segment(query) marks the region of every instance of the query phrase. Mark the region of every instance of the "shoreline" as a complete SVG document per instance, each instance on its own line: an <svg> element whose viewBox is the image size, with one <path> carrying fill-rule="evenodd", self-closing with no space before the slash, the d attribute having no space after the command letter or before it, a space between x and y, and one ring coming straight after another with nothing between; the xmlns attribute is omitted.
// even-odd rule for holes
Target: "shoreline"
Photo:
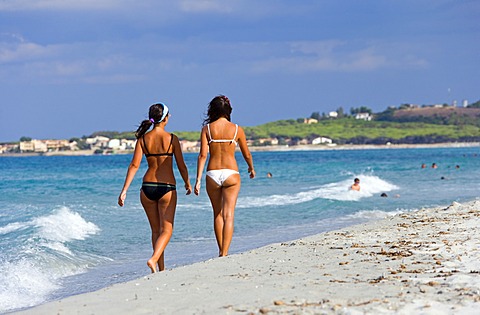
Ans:
<svg viewBox="0 0 480 315"><path fill-rule="evenodd" d="M69 297L17 312L15 314L143 314L151 313L174 314L291 314L306 313L337 314L341 313L360 314L368 313L397 314L475 314L480 306L480 232L480 198L473 201L461 204L455 202L447 207L439 207L402 213L382 219L323 233L284 243L278 243L222 258L217 258L172 269L124 283L119 283L97 291Z"/></svg>
<svg viewBox="0 0 480 315"><path fill-rule="evenodd" d="M309 145L287 146L277 146L255 147L249 147L250 151L254 152L257 151L293 151L336 150L362 150L385 149L407 149L430 148L453 148L476 147L480 147L480 143L476 142L468 143L470 142L463 142L461 143L449 143L427 144L401 144L379 145L356 145L352 144L342 145Z"/></svg>
<svg viewBox="0 0 480 315"><path fill-rule="evenodd" d="M290 146L286 145L264 146L249 146L250 152L271 152L294 151L313 151L336 150L362 150L385 149L408 149L431 148L457 148L480 147L480 142L456 142L452 143L419 144L401 144L379 145L356 145L352 144L340 145L302 145ZM79 150L77 151L63 151L39 153L6 153L0 154L0 157L20 157L43 156L91 156L96 155L100 156L107 155L119 155L132 154L133 150L120 151L110 154L95 154L93 150ZM198 149L194 150L184 150L184 153L198 153Z"/></svg>

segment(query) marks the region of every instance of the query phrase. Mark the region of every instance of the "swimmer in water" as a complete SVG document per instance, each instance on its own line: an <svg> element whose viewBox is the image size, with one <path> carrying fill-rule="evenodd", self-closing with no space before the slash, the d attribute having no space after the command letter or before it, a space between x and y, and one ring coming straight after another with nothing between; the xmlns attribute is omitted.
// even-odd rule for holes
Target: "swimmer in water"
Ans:
<svg viewBox="0 0 480 315"><path fill-rule="evenodd" d="M351 186L350 188L351 190L360 191L360 182L359 178L355 178L354 181L354 182Z"/></svg>

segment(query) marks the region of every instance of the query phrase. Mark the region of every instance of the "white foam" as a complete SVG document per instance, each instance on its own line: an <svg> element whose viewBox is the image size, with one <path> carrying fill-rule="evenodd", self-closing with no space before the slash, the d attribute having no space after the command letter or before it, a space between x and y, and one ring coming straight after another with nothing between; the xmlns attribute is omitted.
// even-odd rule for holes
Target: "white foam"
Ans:
<svg viewBox="0 0 480 315"><path fill-rule="evenodd" d="M257 197L249 197L239 198L237 205L238 208L260 207L282 205L298 204L321 198L342 201L358 201L363 198L367 198L383 192L391 191L398 188L397 186L372 175L363 175L359 176L355 176L361 179L361 191L352 191L349 188L353 182L353 178L344 180L338 182L326 184L314 189L292 194L276 195Z"/></svg>
<svg viewBox="0 0 480 315"><path fill-rule="evenodd" d="M0 312L36 305L44 301L49 294L59 287L50 278L50 276L37 267L32 260L22 259L14 263L5 262L0 265L0 271L3 283L0 289Z"/></svg>
<svg viewBox="0 0 480 315"><path fill-rule="evenodd" d="M15 223L11 223L3 227L0 227L0 235L3 235L16 231L26 228L30 225L28 224L17 222L13 222Z"/></svg>
<svg viewBox="0 0 480 315"><path fill-rule="evenodd" d="M78 213L70 211L68 207L62 207L54 213L50 215L34 219L33 224L39 228L39 235L41 238L53 241L66 242L72 240L84 240L87 236L95 234L100 230L95 224L84 220Z"/></svg>
<svg viewBox="0 0 480 315"><path fill-rule="evenodd" d="M398 214L406 212L408 210L404 210L390 211L389 212L380 210L362 210L362 211L355 212L357 213L347 215L346 217L363 220L363 219L370 220L381 219L394 216Z"/></svg>
<svg viewBox="0 0 480 315"><path fill-rule="evenodd" d="M101 231L94 223L88 222L77 213L66 207L61 207L48 215L36 218L26 222L14 222L0 229L0 234L5 234L23 230L21 233L25 236L18 247L12 248L2 256L0 263L0 312L41 304L54 290L59 288L59 279L84 272L87 266L106 258L82 252L75 252L68 248L68 243L74 240L82 240Z"/></svg>

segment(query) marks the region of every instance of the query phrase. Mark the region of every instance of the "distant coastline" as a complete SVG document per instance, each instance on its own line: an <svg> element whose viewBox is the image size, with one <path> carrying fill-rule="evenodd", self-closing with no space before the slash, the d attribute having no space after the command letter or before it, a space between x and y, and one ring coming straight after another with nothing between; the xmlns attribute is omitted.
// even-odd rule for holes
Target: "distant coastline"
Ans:
<svg viewBox="0 0 480 315"><path fill-rule="evenodd" d="M367 145L363 144L359 145L355 144L335 145L310 145L282 146L262 146L250 147L250 151L299 151L322 150L353 150L376 149L397 149L420 148L439 148L446 147L444 148L461 147L480 147L480 142L454 142L450 143L421 144L395 144L373 145Z"/></svg>
<svg viewBox="0 0 480 315"><path fill-rule="evenodd" d="M250 149L253 152L264 152L287 151L312 151L335 150L359 150L382 149L398 149L421 148L443 148L480 147L480 142L453 142L449 143L421 144L395 144L373 145L359 145L355 144L337 145L314 145L310 144L304 145L293 145L295 146L283 145L257 146L251 146ZM104 154L96 154L94 150L79 150L71 151L66 151L43 152L39 153L32 152L24 153L8 153L0 154L0 157L18 157L41 156L67 156L116 155L132 154L134 150L126 150L116 151L112 153ZM185 150L184 153L197 153L199 149L191 149L189 150Z"/></svg>

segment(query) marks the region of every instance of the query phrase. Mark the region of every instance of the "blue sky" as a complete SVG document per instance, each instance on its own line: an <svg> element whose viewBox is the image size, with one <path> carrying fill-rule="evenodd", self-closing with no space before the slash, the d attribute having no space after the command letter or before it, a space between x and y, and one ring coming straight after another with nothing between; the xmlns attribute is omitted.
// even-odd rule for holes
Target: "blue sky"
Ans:
<svg viewBox="0 0 480 315"><path fill-rule="evenodd" d="M175 1L153 0L0 0L0 141L17 141L22 135L38 139L78 137L102 130L131 131L146 117L149 105L161 100L171 107L172 116L167 130L199 130L208 103L215 95L224 94L230 98L233 107L232 120L244 126L252 126L281 119L307 117L313 112L327 112L343 107L347 112L352 107L366 106L376 111L383 111L387 106L405 103L428 104L467 100L473 102L480 100L480 1L456 0L334 0L330 1L316 0L181 0Z"/></svg>

